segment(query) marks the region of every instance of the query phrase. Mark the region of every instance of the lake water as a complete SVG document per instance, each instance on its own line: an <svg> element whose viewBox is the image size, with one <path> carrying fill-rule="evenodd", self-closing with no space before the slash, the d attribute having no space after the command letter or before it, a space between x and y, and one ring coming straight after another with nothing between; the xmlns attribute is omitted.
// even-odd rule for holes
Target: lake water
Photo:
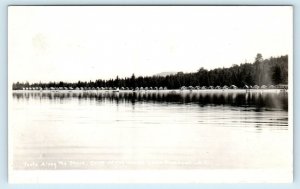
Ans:
<svg viewBox="0 0 300 189"><path fill-rule="evenodd" d="M119 92L89 91L56 92L46 91L41 92L27 91L13 91L10 102L10 118L9 122L12 152L12 168L18 170L89 169L248 169L290 168L292 161L291 129L288 123L288 95L277 91L259 90L247 93L243 90L213 90L209 91L144 91L140 92L124 91Z"/></svg>

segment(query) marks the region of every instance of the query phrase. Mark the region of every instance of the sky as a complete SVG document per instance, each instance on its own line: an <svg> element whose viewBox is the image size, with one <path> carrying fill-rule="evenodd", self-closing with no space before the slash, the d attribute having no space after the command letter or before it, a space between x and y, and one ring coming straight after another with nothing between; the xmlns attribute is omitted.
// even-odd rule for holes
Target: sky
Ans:
<svg viewBox="0 0 300 189"><path fill-rule="evenodd" d="M137 76L149 76L163 72L194 72L201 68L212 69L220 67L227 67L246 62L253 62L257 53L261 53L266 58L287 55L292 56L293 29L292 24L293 7L271 6L255 7L225 6L87 6L10 6L8 10L8 60L9 82L22 81L36 82L63 81L72 82L121 77L130 77L133 73Z"/></svg>

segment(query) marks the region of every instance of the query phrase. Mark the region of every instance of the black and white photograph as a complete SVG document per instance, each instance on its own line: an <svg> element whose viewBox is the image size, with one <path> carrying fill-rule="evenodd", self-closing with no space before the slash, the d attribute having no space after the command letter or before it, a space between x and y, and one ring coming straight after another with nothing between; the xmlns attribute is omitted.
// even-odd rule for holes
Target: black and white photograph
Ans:
<svg viewBox="0 0 300 189"><path fill-rule="evenodd" d="M288 183L293 181L293 6L9 6L8 11L8 166L10 183Z"/></svg>

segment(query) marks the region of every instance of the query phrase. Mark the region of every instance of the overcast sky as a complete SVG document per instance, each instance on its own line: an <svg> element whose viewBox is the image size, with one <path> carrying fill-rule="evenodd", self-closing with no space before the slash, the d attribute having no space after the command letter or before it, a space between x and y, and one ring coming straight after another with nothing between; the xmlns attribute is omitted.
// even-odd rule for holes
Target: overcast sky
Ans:
<svg viewBox="0 0 300 189"><path fill-rule="evenodd" d="M9 7L9 34L8 58L10 81L27 81L32 82L93 80L114 78L118 75L122 77L129 77L134 73L138 75L151 75L159 73L172 71L195 72L201 67L209 69L220 67L228 67L234 64L238 64L247 61L252 63L257 53L262 53L264 58L290 54L292 49L292 7L286 7L204 7L190 6L186 7L170 6L148 6L92 7L85 6L81 7L52 6L44 7L23 7Z"/></svg>

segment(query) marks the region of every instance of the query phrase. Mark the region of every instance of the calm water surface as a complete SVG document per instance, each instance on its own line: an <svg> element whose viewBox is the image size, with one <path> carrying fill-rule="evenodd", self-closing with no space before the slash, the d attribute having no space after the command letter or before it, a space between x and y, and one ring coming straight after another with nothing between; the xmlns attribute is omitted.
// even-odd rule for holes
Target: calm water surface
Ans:
<svg viewBox="0 0 300 189"><path fill-rule="evenodd" d="M120 93L94 91L52 92L30 92L14 91L10 103L12 108L10 112L11 116L10 122L13 151L13 168L30 170L37 169L177 169L247 169L270 168L285 168L290 166L291 160L291 137L288 124L288 94L271 91L245 93L245 91L221 91L182 92L178 91L118 92Z"/></svg>

